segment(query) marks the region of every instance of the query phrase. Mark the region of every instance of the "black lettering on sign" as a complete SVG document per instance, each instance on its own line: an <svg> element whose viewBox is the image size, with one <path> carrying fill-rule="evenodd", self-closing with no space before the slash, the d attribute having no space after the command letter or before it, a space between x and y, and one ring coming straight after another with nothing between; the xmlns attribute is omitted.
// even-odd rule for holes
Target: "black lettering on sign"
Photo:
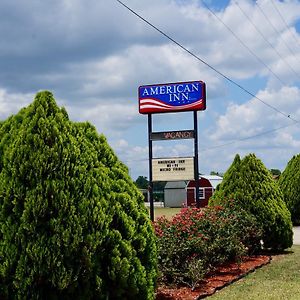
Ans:
<svg viewBox="0 0 300 300"><path fill-rule="evenodd" d="M171 168L160 168L160 172L167 172L171 171Z"/></svg>
<svg viewBox="0 0 300 300"><path fill-rule="evenodd" d="M177 131L159 132L152 132L151 135L151 140L165 140L184 139L191 139L195 137L194 130L184 130L182 131Z"/></svg>
<svg viewBox="0 0 300 300"><path fill-rule="evenodd" d="M174 166L173 171L185 171L186 168L184 167L175 167Z"/></svg>

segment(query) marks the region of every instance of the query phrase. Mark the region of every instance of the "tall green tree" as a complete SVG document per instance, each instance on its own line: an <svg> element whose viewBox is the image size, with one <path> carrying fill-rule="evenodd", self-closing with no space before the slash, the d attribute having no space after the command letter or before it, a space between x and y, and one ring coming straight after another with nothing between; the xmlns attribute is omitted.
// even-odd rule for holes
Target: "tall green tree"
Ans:
<svg viewBox="0 0 300 300"><path fill-rule="evenodd" d="M135 182L136 186L140 189L148 189L149 182L147 178L148 177L142 176L138 176L138 177Z"/></svg>
<svg viewBox="0 0 300 300"><path fill-rule="evenodd" d="M255 217L263 230L263 239L265 248L280 249L284 249L290 247L293 241L292 238L293 236L291 218L290 214L283 200L283 195L277 184L272 178L271 174L259 159L253 154L249 154L242 159L237 155L229 169L224 175L223 180L210 200L210 205L218 205L233 199L236 203Z"/></svg>
<svg viewBox="0 0 300 300"><path fill-rule="evenodd" d="M223 204L224 199L230 195L235 188L237 183L237 181L239 174L239 170L241 161L240 157L237 153L231 165L225 173L222 182L216 187L215 196L216 197L211 197L209 203L212 205L219 205Z"/></svg>
<svg viewBox="0 0 300 300"><path fill-rule="evenodd" d="M278 182L284 196L284 199L291 214L292 220L294 224L299 225L300 223L300 154L299 154L292 157L292 158L288 163L285 169L281 175Z"/></svg>
<svg viewBox="0 0 300 300"><path fill-rule="evenodd" d="M211 170L210 175L214 175L218 176L223 177L224 174L220 172L216 171L212 171Z"/></svg>
<svg viewBox="0 0 300 300"><path fill-rule="evenodd" d="M117 158L103 135L98 135L94 127L87 123L75 123L70 121L65 110L58 107L51 93L46 91L37 94L33 103L4 122L0 129L0 299L153 299L156 276L156 250L154 233L143 202L143 198L128 175L128 170Z"/></svg>
<svg viewBox="0 0 300 300"><path fill-rule="evenodd" d="M271 174L276 176L277 174L277 176L281 175L281 171L278 169L270 169Z"/></svg>

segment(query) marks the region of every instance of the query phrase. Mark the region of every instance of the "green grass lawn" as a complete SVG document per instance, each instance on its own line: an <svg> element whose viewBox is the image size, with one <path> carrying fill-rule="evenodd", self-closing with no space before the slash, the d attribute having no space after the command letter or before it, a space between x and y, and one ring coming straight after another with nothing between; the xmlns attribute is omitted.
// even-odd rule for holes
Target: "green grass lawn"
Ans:
<svg viewBox="0 0 300 300"><path fill-rule="evenodd" d="M209 299L215 300L220 299L224 300L231 299L229 300L240 299L255 300L259 299L290 300L288 299L299 300L300 298L300 246L294 246L289 250L292 252L281 256L276 256L270 264L259 269L242 279L219 291Z"/></svg>
<svg viewBox="0 0 300 300"><path fill-rule="evenodd" d="M263 299L270 300L300 300L300 246L293 246L286 254L275 256L271 262L271 263L263 267L248 275L244 278L217 292L217 293L210 297L211 300L234 300L236 299L241 300L245 299L250 300L258 300ZM155 208L154 213L155 219L163 215L170 218L180 211L182 208Z"/></svg>
<svg viewBox="0 0 300 300"><path fill-rule="evenodd" d="M159 207L155 207L154 212L154 219L156 219L164 215L169 219L173 216L179 212L180 212L181 208L169 208Z"/></svg>

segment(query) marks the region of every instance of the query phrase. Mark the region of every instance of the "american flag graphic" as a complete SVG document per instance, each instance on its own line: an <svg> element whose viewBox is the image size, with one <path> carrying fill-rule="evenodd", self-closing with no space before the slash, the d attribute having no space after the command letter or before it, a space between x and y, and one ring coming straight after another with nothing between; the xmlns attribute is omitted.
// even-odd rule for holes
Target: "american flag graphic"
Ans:
<svg viewBox="0 0 300 300"><path fill-rule="evenodd" d="M149 113L161 112L176 111L201 110L203 107L203 99L201 99L195 102L189 104L179 105L170 105L158 100L151 98L140 99L140 113L144 114Z"/></svg>
<svg viewBox="0 0 300 300"><path fill-rule="evenodd" d="M206 98L205 83L201 81L193 81L191 82L184 82L176 83L160 84L140 86L138 91L139 99L139 112L142 114L161 113L168 112L194 111L199 110L206 110Z"/></svg>

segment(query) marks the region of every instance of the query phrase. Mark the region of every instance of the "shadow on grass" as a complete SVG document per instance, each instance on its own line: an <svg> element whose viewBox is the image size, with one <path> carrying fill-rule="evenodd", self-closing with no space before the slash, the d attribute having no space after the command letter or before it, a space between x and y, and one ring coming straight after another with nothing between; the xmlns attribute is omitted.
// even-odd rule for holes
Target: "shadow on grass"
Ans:
<svg viewBox="0 0 300 300"><path fill-rule="evenodd" d="M272 256L287 255L292 254L295 252L290 249L280 250L266 249L264 249L260 251L259 254L264 255Z"/></svg>

